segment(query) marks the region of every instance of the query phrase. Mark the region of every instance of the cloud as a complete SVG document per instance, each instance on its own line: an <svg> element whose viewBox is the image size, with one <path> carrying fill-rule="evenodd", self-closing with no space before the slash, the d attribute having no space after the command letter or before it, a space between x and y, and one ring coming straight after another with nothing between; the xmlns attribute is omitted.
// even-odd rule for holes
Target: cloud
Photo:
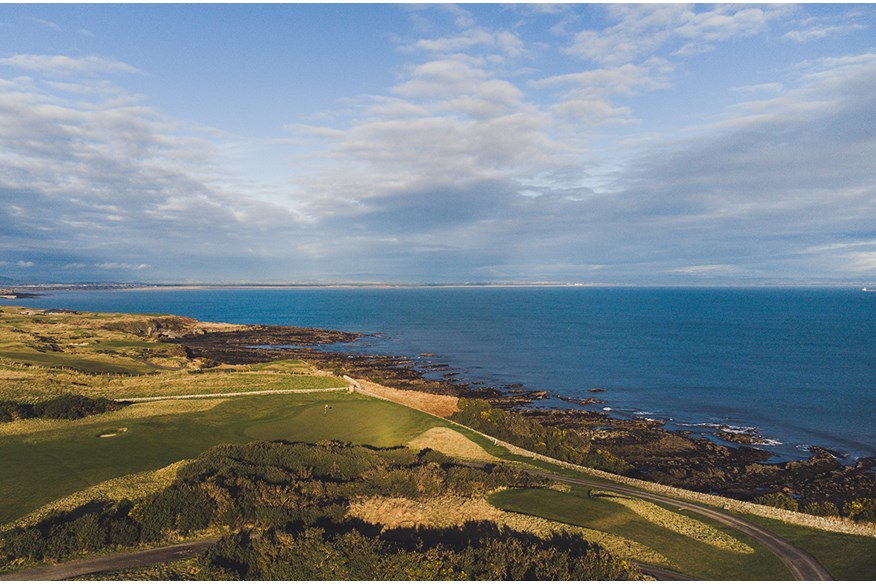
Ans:
<svg viewBox="0 0 876 584"><path fill-rule="evenodd" d="M876 148L876 80L876 55L858 55L809 63L803 68L795 84L778 97L740 104L727 110L725 119L681 140L666 144L632 161L614 187L615 208L632 225L638 225L636 237L662 247L660 256L709 260L690 265L719 265L727 262L713 260L745 258L748 271L761 266L765 273L842 273L845 269L869 270L870 252L813 248L813 240L834 244L838 233L864 234L864 243L871 242L876 221L876 177L869 159ZM862 242L846 241L842 245L857 245Z"/></svg>
<svg viewBox="0 0 876 584"><path fill-rule="evenodd" d="M96 56L76 57L61 55L20 54L0 59L0 65L37 72L48 75L72 76L77 75L93 75L107 73L141 73L138 69L130 65L114 59Z"/></svg>
<svg viewBox="0 0 876 584"><path fill-rule="evenodd" d="M762 33L768 29L769 23L788 11L782 7L755 7L743 5L710 5L704 8L696 8L691 5L650 4L646 5L610 5L606 7L606 18L617 23L603 30L587 29L575 34L572 44L565 49L566 53L607 67L633 62L645 56L654 55L669 45L680 55L696 53L712 49L715 43Z"/></svg>
<svg viewBox="0 0 876 584"><path fill-rule="evenodd" d="M825 39L831 37L841 36L868 29L869 24L863 24L859 21L869 22L872 16L856 8L835 14L831 14L818 17L805 17L793 23L794 28L784 34L783 38L794 42L801 43Z"/></svg>
<svg viewBox="0 0 876 584"><path fill-rule="evenodd" d="M837 36L854 31L864 30L868 27L858 24L849 24L847 25L823 26L810 28L803 30L795 30L785 33L784 38L799 42L805 42L818 39L821 39L832 36Z"/></svg>
<svg viewBox="0 0 876 584"><path fill-rule="evenodd" d="M630 96L641 92L669 88L674 68L665 58L653 57L637 65L629 63L616 67L608 67L548 77L531 83L536 88L556 88L561 90L561 98L553 107L558 114L566 118L591 123L600 123L628 121L633 117L632 108L614 105L611 99L617 96Z"/></svg>
<svg viewBox="0 0 876 584"><path fill-rule="evenodd" d="M148 269L152 267L150 264L144 263L137 264L114 262L104 262L95 264L95 267L102 270L134 270L136 271ZM69 266L78 264L68 264Z"/></svg>
<svg viewBox="0 0 876 584"><path fill-rule="evenodd" d="M418 40L408 47L410 50L425 51L433 53L445 53L452 54L479 49L496 50L501 54L511 57L520 57L524 52L524 44L518 36L510 31L491 31L482 27L477 27L465 30L457 34L440 38Z"/></svg>
<svg viewBox="0 0 876 584"><path fill-rule="evenodd" d="M142 99L100 79L57 82L48 74L49 79L29 78L0 79L0 217L0 254L28 249L40 260L36 267L48 276L61 269L87 271L130 270L171 275L192 273L193 269L204 273L237 260L218 259L223 253L252 256L277 254L277 235L287 238L295 234L301 219L291 208L258 200L261 193L271 187L242 180L223 169L234 165L223 152L252 152L254 145L232 136L200 131L142 104ZM146 248L150 257L139 260Z"/></svg>
<svg viewBox="0 0 876 584"><path fill-rule="evenodd" d="M26 17L26 21L27 20L32 22L59 32L63 29L56 23L51 21L30 17Z"/></svg>
<svg viewBox="0 0 876 584"><path fill-rule="evenodd" d="M36 263L32 261L18 261L14 264L18 267L26 268L29 267L33 267Z"/></svg>

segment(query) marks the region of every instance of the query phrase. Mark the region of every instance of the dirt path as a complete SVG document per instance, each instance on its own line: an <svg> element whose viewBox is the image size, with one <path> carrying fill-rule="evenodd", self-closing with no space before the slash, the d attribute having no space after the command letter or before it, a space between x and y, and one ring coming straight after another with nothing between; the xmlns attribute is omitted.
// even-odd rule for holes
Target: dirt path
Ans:
<svg viewBox="0 0 876 584"><path fill-rule="evenodd" d="M67 579L101 572L116 571L124 569L160 564L192 557L198 555L219 539L217 536L205 539L148 550L141 550L72 561L61 564L23 570L9 574L0 575L0 580L9 581L43 581Z"/></svg>

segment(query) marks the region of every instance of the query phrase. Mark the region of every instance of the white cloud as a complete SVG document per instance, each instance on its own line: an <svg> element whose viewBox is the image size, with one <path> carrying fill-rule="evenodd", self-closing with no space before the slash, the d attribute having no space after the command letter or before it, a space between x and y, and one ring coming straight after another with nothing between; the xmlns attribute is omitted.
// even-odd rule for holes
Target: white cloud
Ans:
<svg viewBox="0 0 876 584"><path fill-rule="evenodd" d="M575 36L572 45L564 49L568 54L603 65L612 66L633 62L643 57L656 54L659 50L672 43L682 43L679 55L696 53L712 49L714 44L736 38L751 36L766 31L772 22L788 11L782 7L754 7L743 5L709 5L705 8L696 8L691 5L673 5L663 4L629 5L607 5L606 10L608 18L617 24L602 30L589 29L578 32Z"/></svg>
<svg viewBox="0 0 876 584"><path fill-rule="evenodd" d="M21 261L17 261L15 265L18 267L33 267L36 263L32 261L25 261L19 260Z"/></svg>
<svg viewBox="0 0 876 584"><path fill-rule="evenodd" d="M32 22L59 32L63 29L55 22L31 17L26 17L26 19Z"/></svg>
<svg viewBox="0 0 876 584"><path fill-rule="evenodd" d="M62 55L19 54L13 56L0 59L0 64L21 69L38 72L43 74L67 76L78 75L90 75L106 73L141 73L138 69L130 65L117 60L98 56L74 57Z"/></svg>
<svg viewBox="0 0 876 584"><path fill-rule="evenodd" d="M710 265L697 265L667 270L669 273L691 275L731 274L740 271L737 266L725 264L714 264Z"/></svg>
<svg viewBox="0 0 876 584"><path fill-rule="evenodd" d="M491 49L510 57L520 57L524 52L524 44L517 35L509 31L492 31L482 27L468 29L451 36L429 39L421 39L410 45L409 49L429 52L454 54L475 49Z"/></svg>
<svg viewBox="0 0 876 584"><path fill-rule="evenodd" d="M137 264L120 262L103 262L95 264L95 267L102 270L143 270L151 268L151 265L144 263Z"/></svg>

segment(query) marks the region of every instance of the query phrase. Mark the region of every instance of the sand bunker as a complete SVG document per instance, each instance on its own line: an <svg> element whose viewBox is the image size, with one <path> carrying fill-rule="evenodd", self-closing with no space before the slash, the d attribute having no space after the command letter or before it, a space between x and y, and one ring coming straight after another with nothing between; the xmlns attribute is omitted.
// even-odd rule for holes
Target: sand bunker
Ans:
<svg viewBox="0 0 876 584"><path fill-rule="evenodd" d="M105 431L97 436L99 438L106 438L113 437L128 431L128 428L124 427L120 427L122 428L117 428L110 430Z"/></svg>

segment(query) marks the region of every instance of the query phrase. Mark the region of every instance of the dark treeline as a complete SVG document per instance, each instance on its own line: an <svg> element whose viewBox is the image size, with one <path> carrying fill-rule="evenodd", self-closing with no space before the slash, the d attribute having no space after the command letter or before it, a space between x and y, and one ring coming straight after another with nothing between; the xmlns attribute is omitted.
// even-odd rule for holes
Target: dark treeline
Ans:
<svg viewBox="0 0 876 584"><path fill-rule="evenodd" d="M328 442L316 444L262 443L215 446L181 470L172 486L138 501L94 502L70 512L54 513L33 526L14 528L0 535L0 559L6 564L18 559L42 560L61 559L85 552L167 540L216 526L232 532L201 556L201 578L295 580L334 579L383 580L446 579L564 579L629 579L637 575L627 564L577 536L557 536L547 539L506 529L489 522L472 523L453 529L390 529L348 517L349 504L355 497L374 496L423 499L441 495L474 496L502 486L540 486L544 480L501 467L476 468L454 464L441 454L429 450L417 453L405 448L379 449Z"/></svg>
<svg viewBox="0 0 876 584"><path fill-rule="evenodd" d="M516 412L492 407L487 401L479 399L459 399L460 411L453 414L450 418L464 425L531 451L568 462L619 474L632 474L633 467L621 459L604 450L592 448L590 442L573 429L566 430L543 425Z"/></svg>
<svg viewBox="0 0 876 584"><path fill-rule="evenodd" d="M64 419L76 419L117 410L129 404L103 398L90 398L85 396L73 394L63 394L48 400L31 404L5 400L0 402L0 422L8 422L20 419L37 418Z"/></svg>

